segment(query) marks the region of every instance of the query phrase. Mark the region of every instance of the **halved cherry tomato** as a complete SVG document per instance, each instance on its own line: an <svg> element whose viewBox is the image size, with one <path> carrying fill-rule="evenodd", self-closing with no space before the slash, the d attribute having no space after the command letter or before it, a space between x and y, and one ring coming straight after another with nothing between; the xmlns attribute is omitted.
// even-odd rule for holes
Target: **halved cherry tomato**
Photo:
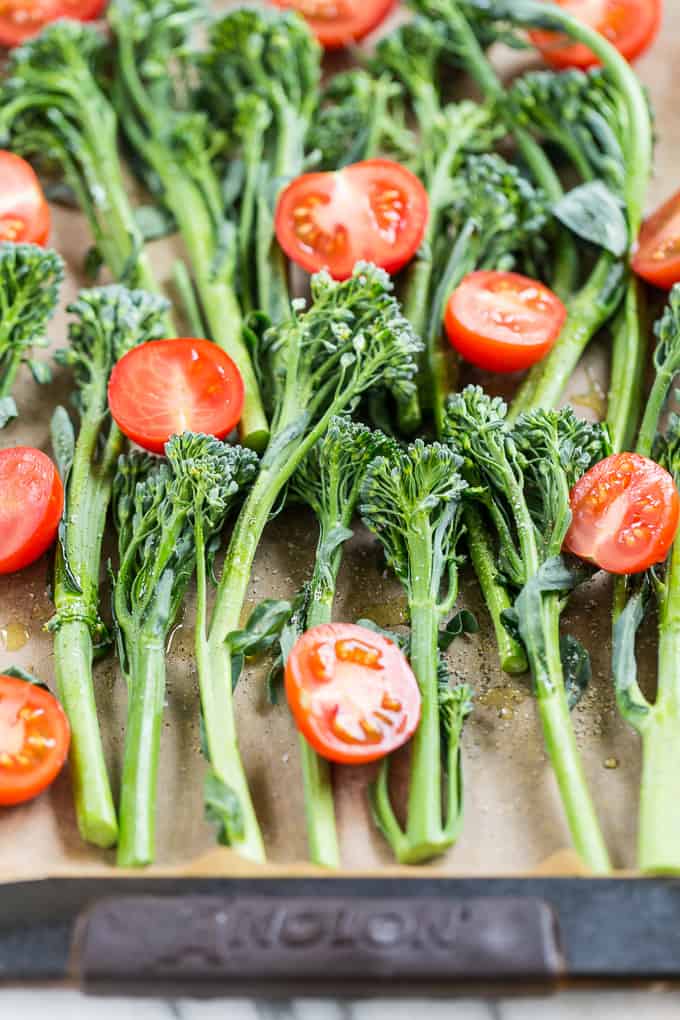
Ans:
<svg viewBox="0 0 680 1020"><path fill-rule="evenodd" d="M423 239L428 217L428 197L423 185L411 171L391 160L374 159L353 164L338 171L305 174L294 180L281 194L276 211L276 233L279 243L287 255L306 270L313 273L326 268L337 281L350 278L355 263L360 260L370 261L391 273L397 272L414 256Z"/></svg>
<svg viewBox="0 0 680 1020"><path fill-rule="evenodd" d="M129 351L114 367L109 380L108 397L111 414L123 433L144 448L160 454L171 436L186 431L203 432L223 439L235 427L241 416L244 399L244 386L239 370L230 357L213 342L203 339L179 338L147 342Z"/></svg>
<svg viewBox="0 0 680 1020"><path fill-rule="evenodd" d="M89 21L98 18L106 5L106 0L4 0L0 6L0 46L13 47L38 34L45 25L61 18L69 18L74 20Z"/></svg>
<svg viewBox="0 0 680 1020"><path fill-rule="evenodd" d="M64 502L63 487L54 463L41 451L28 447L14 447L0 451L0 574L12 574L37 560L52 544L56 536Z"/></svg>
<svg viewBox="0 0 680 1020"><path fill-rule="evenodd" d="M421 698L416 679L404 655L392 641L368 629L353 624L327 624L311 628L297 641L288 658L285 671L286 696L297 726L314 749L325 758L338 763L361 764L377 760L404 744L414 732L420 719Z"/></svg>
<svg viewBox="0 0 680 1020"><path fill-rule="evenodd" d="M512 372L527 368L544 357L549 352L559 335L567 315L566 308L557 296L541 283L515 273L491 271L479 271L468 275L450 297L445 314L445 326L450 343L466 360L479 367L493 372Z"/></svg>
<svg viewBox="0 0 680 1020"><path fill-rule="evenodd" d="M680 192L677 192L644 222L639 235L637 247L632 260L633 268L637 275L660 288L669 289L680 280Z"/></svg>
<svg viewBox="0 0 680 1020"><path fill-rule="evenodd" d="M70 741L70 726L61 705L49 692L22 679L0 675L0 806L11 806L33 799L52 783L63 767L68 753Z"/></svg>
<svg viewBox="0 0 680 1020"><path fill-rule="evenodd" d="M395 0L273 0L277 7L294 9L303 16L323 47L329 50L341 48L362 39L381 23L393 7Z"/></svg>
<svg viewBox="0 0 680 1020"><path fill-rule="evenodd" d="M50 215L49 208L39 181L32 167L25 160L11 152L0 150L0 242L25 242L44 246L48 240L50 228Z"/></svg>
<svg viewBox="0 0 680 1020"><path fill-rule="evenodd" d="M660 27L662 15L662 0L552 0L601 34L618 49L627 60L634 61L651 45ZM562 34L536 29L530 33L532 41L540 50L547 63L558 69L573 67L585 69L599 64L599 60L585 45L571 40Z"/></svg>
<svg viewBox="0 0 680 1020"><path fill-rule="evenodd" d="M570 495L572 521L564 546L571 552L614 574L637 573L665 560L674 540L680 517L680 499L672 476L657 463L638 454L625 452L610 456L595 465L577 482Z"/></svg>

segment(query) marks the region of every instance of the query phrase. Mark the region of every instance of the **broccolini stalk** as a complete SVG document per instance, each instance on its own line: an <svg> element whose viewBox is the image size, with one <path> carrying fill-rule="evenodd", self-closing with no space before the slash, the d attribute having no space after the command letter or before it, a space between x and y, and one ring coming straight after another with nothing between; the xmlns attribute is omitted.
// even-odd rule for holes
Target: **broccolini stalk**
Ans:
<svg viewBox="0 0 680 1020"><path fill-rule="evenodd" d="M201 559L201 599L204 613L206 557L242 485L255 473L254 455L237 447L229 447L210 436L188 433L172 437L166 446L167 461L136 452L120 458L114 485L114 507L121 565L115 579L113 598L119 653L128 688L128 708L121 792L118 865L135 868L152 862L154 854L157 774L165 683L167 637L197 563L195 536L199 536ZM229 741L212 712L210 691L201 690L211 757L220 751L219 740ZM216 758L213 763L215 776L220 768Z"/></svg>
<svg viewBox="0 0 680 1020"><path fill-rule="evenodd" d="M289 299L286 261L275 239L273 215L278 194L287 181L299 175L304 169L305 140L312 115L318 103L321 49L304 21L298 14L270 7L251 8L234 9L212 26L208 51L202 61L204 91L216 121L241 142L243 171L238 232L239 276L242 283L241 297L245 310L262 309L275 324L289 316Z"/></svg>
<svg viewBox="0 0 680 1020"><path fill-rule="evenodd" d="M504 132L502 121L490 107L468 102L444 106L440 99L438 80L445 37L442 24L419 16L384 38L377 46L374 64L377 70L390 73L406 87L420 131L418 151L420 158L415 169L425 184L429 200L429 216L425 237L419 253L409 267L404 297L405 311L418 334L427 338L426 353L421 371L421 401L426 408L434 409L436 420L441 421L441 412L452 374L450 348L442 346L441 327L444 308L434 309L433 303L438 291L437 271L442 269L435 256L436 246L444 230L447 209L456 198L455 176L462 168L466 153L488 151ZM420 424L420 408L415 404L400 410L400 425L404 431L414 432Z"/></svg>
<svg viewBox="0 0 680 1020"><path fill-rule="evenodd" d="M363 393L374 388L386 388L399 395L408 395L413 387L420 344L391 293L392 285L388 275L373 266L358 262L350 279L337 284L324 272L311 277L312 303L307 313L300 312L305 303L295 302L290 318L252 337L270 415L272 436L257 478L243 506L230 541L210 623L201 683L210 685L215 677L225 678L222 712L231 719L233 711L230 688L232 637L237 631L255 554L265 526L284 487L306 455L326 431L333 417L353 408ZM244 856L263 859L265 850L244 780L240 782L244 828L231 843Z"/></svg>
<svg viewBox="0 0 680 1020"><path fill-rule="evenodd" d="M289 492L292 497L308 505L316 515L319 525L319 535L313 572L305 597L306 612L303 619L298 621L301 632L312 627L332 621L337 578L345 542L352 537L351 523L357 507L361 485L370 461L395 444L387 437L347 418L333 418L327 431L312 449L292 478ZM313 863L334 869L340 865L334 814L331 765L311 748L301 733L300 742L310 857Z"/></svg>
<svg viewBox="0 0 680 1020"><path fill-rule="evenodd" d="M207 115L196 108L182 72L191 30L202 15L196 0L117 0L108 7L107 16L116 36L115 99L123 129L143 163L157 193L179 226L192 266L196 284L211 337L229 354L238 366L245 385L245 401L240 426L242 442L259 450L267 444L268 429L250 356L242 337L241 312L235 291L236 233L234 225L225 217L222 183L215 158L223 146L222 134L215 131Z"/></svg>
<svg viewBox="0 0 680 1020"><path fill-rule="evenodd" d="M640 579L614 626L613 670L618 706L623 717L642 737L643 758L639 813L638 864L643 872L680 874L680 820L678 779L680 766L680 542L677 536L664 571L655 571ZM638 685L635 651L636 634L646 614L652 586L655 592L658 608L658 661L656 698L651 704ZM680 420L677 415L671 415L667 436L659 437L654 451L655 457L674 477L676 485L680 485Z"/></svg>
<svg viewBox="0 0 680 1020"><path fill-rule="evenodd" d="M65 409L58 408L52 420L52 442L66 489L64 515L59 534L54 577L55 614L48 627L54 631L55 670L59 696L72 726L71 765L77 819L82 838L104 848L116 843L118 828L102 746L94 695L92 671L93 657L109 643L109 635L98 610L102 542L117 460L124 447L124 437L108 413L107 386L114 363L137 344L162 336L167 302L156 296L115 286L85 290L68 310L77 317L69 326L69 347L57 353L57 360L73 369L76 388L76 404L80 419L77 440Z"/></svg>
<svg viewBox="0 0 680 1020"><path fill-rule="evenodd" d="M106 41L95 27L78 22L63 20L47 26L40 34L11 51L7 74L0 97L0 136L15 152L47 159L58 164L88 220L99 252L116 280L154 292L159 290L144 245L144 239L126 192L117 143L117 119L114 109L97 82L96 69L106 49ZM165 312L166 331L173 334L170 316Z"/></svg>
<svg viewBox="0 0 680 1020"><path fill-rule="evenodd" d="M616 578L613 639L613 672L618 706L623 718L642 736L643 764L640 797L638 847L639 866L643 871L680 873L680 814L678 810L678 751L680 732L680 682L678 671L680 644L680 538L676 537L665 570L657 568L641 578ZM654 456L674 477L676 485L680 486L680 419L672 414L666 436L657 435L669 394L680 367L680 286L676 285L670 295L669 304L655 328L658 342L654 357L655 377L635 449L644 456ZM638 686L635 650L636 634L647 612L653 589L657 601L659 642L656 698L651 704Z"/></svg>
<svg viewBox="0 0 680 1020"><path fill-rule="evenodd" d="M610 225L601 218L609 196L603 191L603 184L623 203L626 197L626 141L629 111L621 94L604 71L598 70L586 74L580 71L553 72L543 71L523 75L513 86L508 98L515 119L540 137L559 145L585 183L596 182L591 188L576 189L556 210L577 233L584 225L583 216L589 207L597 224L594 233L591 225L582 236L598 244ZM560 339L557 354L533 367L513 403L513 416L538 403L548 407L559 398L567 370L572 369L589 338L610 317L618 298L619 257L626 249L627 229L621 220L616 251L604 251L592 275L595 291L586 284L583 300L575 297L569 322ZM640 321L643 311L636 281L630 276L622 309L614 325L613 357L608 422L615 450L631 444L641 408L646 348L645 330ZM596 278L608 279L611 268L613 286L600 287ZM613 217L621 219L614 205Z"/></svg>
<svg viewBox="0 0 680 1020"><path fill-rule="evenodd" d="M370 464L361 492L361 514L368 527L378 536L389 562L406 590L411 625L410 660L422 696L421 720L413 740L406 830L402 829L393 810L388 789L389 759L384 760L373 794L374 818L400 863L418 864L444 852L457 839L462 820L462 797L460 737L464 721L470 710L470 690L465 684L451 690L447 679L440 685L440 629L454 606L458 592L458 565L457 546L461 533L461 497L467 485L457 472L461 460L446 446L417 441L405 451L396 445ZM445 807L442 811L443 773L447 775ZM442 742L442 729L448 738Z"/></svg>
<svg viewBox="0 0 680 1020"><path fill-rule="evenodd" d="M580 475L608 452L605 429L577 419L570 408L557 413L538 411L522 416L512 429L507 424L505 405L501 399L488 397L479 387L470 387L450 399L446 427L450 443L465 459L464 470L482 507L498 533L500 567L517 594L513 612L506 618L526 647L547 749L554 770L575 848L594 872L607 872L609 860L587 785L569 716L568 682L571 663L587 664L587 653L571 636L560 641L559 619L569 591L585 577L585 571L571 566L561 557L562 544L571 520L568 491Z"/></svg>
<svg viewBox="0 0 680 1020"><path fill-rule="evenodd" d="M51 376L48 366L33 359L33 352L47 343L45 331L56 306L63 273L63 262L56 252L30 244L0 243L0 430L19 413L11 392L21 363L28 365L37 382L48 382Z"/></svg>
<svg viewBox="0 0 680 1020"><path fill-rule="evenodd" d="M541 366L542 374L533 392L513 408L513 412L555 405L593 331L588 309L593 301L598 301L612 289L615 274L621 267L614 260L625 256L638 235L652 166L653 136L649 108L643 89L629 63L606 38L560 6L533 0L471 0L471 6L493 19L524 27L543 28L560 32L587 46L600 61L619 115L617 122L625 127L620 139L626 172L623 190L627 222L626 243L618 239L606 245L590 280L576 297L567 323L558 342ZM615 330L609 417L617 443L626 436L630 427L628 418L640 399L636 391L644 353L637 288L633 280L628 284L623 324ZM620 210L617 218L615 201L603 202L600 188L600 201L590 202L590 210L598 213L599 231L621 233Z"/></svg>
<svg viewBox="0 0 680 1020"><path fill-rule="evenodd" d="M513 136L522 157L534 181L551 203L559 202L564 193L559 177L539 143L521 126L512 119L509 107L504 102L506 88L486 56L485 47L498 39L514 45L513 33L486 13L486 6L473 0L411 0L411 6L428 19L442 25L448 57L466 70L476 82L486 100L497 107L499 116ZM552 285L557 292L564 296L570 294L574 281L578 262L576 248L568 231L560 231L557 247Z"/></svg>
<svg viewBox="0 0 680 1020"><path fill-rule="evenodd" d="M655 327L655 332L658 342L654 355L655 375L642 423L639 431L636 448L637 452L650 457L660 423L674 381L680 370L680 285L676 284L670 293L667 306Z"/></svg>

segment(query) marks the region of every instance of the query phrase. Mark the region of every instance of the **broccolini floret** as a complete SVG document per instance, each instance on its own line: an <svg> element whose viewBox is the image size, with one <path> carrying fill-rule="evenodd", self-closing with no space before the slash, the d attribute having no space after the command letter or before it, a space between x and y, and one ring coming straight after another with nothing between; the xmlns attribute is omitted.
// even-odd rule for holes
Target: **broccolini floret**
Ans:
<svg viewBox="0 0 680 1020"><path fill-rule="evenodd" d="M572 637L560 643L559 618L569 592L587 575L584 566L574 567L562 558L561 550L571 519L569 492L574 483L591 466L610 452L605 428L577 419L572 410L532 412L522 416L512 428L507 423L507 407L501 399L488 397L479 387L468 387L450 400L447 410L446 435L454 450L464 459L462 471L497 537L499 569L515 594L514 610L506 614L506 623L521 640L526 650L549 756L553 766L575 848L594 872L608 871L608 856L587 786L569 715L568 668L572 662L584 662L587 654Z"/></svg>
<svg viewBox="0 0 680 1020"><path fill-rule="evenodd" d="M452 690L440 678L440 630L454 606L458 592L459 541L462 533L461 503L466 484L458 472L461 460L449 447L417 441L404 451L395 444L370 464L361 490L361 515L370 530L376 534L407 595L411 629L409 647L411 664L420 688L422 703L420 724L413 739L406 830L399 824L390 800L388 759L383 764L373 791L373 812L377 823L400 863L420 863L444 852L457 839L462 819L460 768L460 739L462 726L470 708L470 692L466 685ZM446 755L442 755L442 729L446 740ZM443 770L448 778L443 802Z"/></svg>
<svg viewBox="0 0 680 1020"><path fill-rule="evenodd" d="M197 564L196 534L200 534L203 571L206 555L240 492L256 473L256 456L249 451L227 445L210 436L185 432L166 443L166 461L135 452L120 459L114 485L114 514L118 536L120 565L115 578L113 598L119 656L128 687L128 707L120 805L119 866L146 866L154 857L157 774L165 684L165 662L167 637ZM214 716L210 699L202 689L204 722L212 737L209 744L213 769L207 781L211 790L221 779L213 754L220 751L214 733L220 722ZM239 824L230 808L227 824L236 828ZM219 738L226 741L229 735L223 732Z"/></svg>
<svg viewBox="0 0 680 1020"><path fill-rule="evenodd" d="M203 685L223 684L220 706L225 720L229 718L234 752L228 786L240 789L244 829L232 841L236 851L259 860L265 856L262 839L237 752L231 695L231 644L239 628L240 616L256 551L265 526L285 486L316 442L326 433L332 418L354 408L362 395L369 390L384 388L405 398L413 391L419 343L394 297L389 276L372 265L357 262L351 279L335 283L325 271L311 279L312 304L303 312L304 302L297 302L287 320L268 328L264 322L253 332L252 343L271 422L272 437L257 478L240 513L230 541L204 648L198 662Z"/></svg>
<svg viewBox="0 0 680 1020"><path fill-rule="evenodd" d="M106 52L106 41L95 27L75 21L61 20L47 26L39 34L11 51L7 73L0 92L0 139L15 151L57 164L88 220L99 253L117 281L154 292L159 290L144 246L144 239L126 192L117 140L118 125L115 111L98 82L99 68ZM166 312L166 329L172 334L170 318Z"/></svg>
<svg viewBox="0 0 680 1020"><path fill-rule="evenodd" d="M351 524L357 508L361 487L369 465L375 458L393 448L396 443L384 435L346 417L339 417L331 420L327 431L314 446L291 479L288 497L305 504L313 510L319 525L319 533L312 576L303 593L303 609L297 612L294 624L298 636L311 627L332 622L337 578L345 544L353 535ZM313 863L327 867L338 867L340 863L335 823L330 764L317 755L301 733L300 742L310 856Z"/></svg>
<svg viewBox="0 0 680 1020"><path fill-rule="evenodd" d="M0 429L17 416L17 407L11 392L21 364L27 364L38 382L48 382L51 375L47 364L33 359L33 352L47 345L46 328L56 308L64 269L62 260L56 252L30 244L0 243Z"/></svg>
<svg viewBox="0 0 680 1020"><path fill-rule="evenodd" d="M113 29L116 45L114 96L122 126L144 167L152 186L177 223L186 246L209 335L234 359L244 380L245 400L240 429L243 443L261 450L266 444L268 430L250 357L242 338L241 312L236 294L236 229L225 213L220 158L225 143L223 135L215 129L207 114L196 106L194 93L187 86L187 56L191 32L203 13L194 0L117 0L108 7L107 17Z"/></svg>
<svg viewBox="0 0 680 1020"><path fill-rule="evenodd" d="M59 535L54 574L55 614L48 627L54 631L55 671L59 695L70 722L72 734L71 759L76 811L80 833L86 841L108 847L117 842L117 823L102 745L94 696L92 670L93 658L108 646L109 634L100 614L100 580L102 543L117 461L125 445L124 437L109 415L107 396L108 379L116 362L135 345L163 336L167 303L159 297L115 285L81 292L69 311L76 317L69 325L69 347L57 353L57 360L72 370L75 384L75 403L79 417L77 439L65 408L57 408L51 424L52 443L65 486L65 508Z"/></svg>
<svg viewBox="0 0 680 1020"><path fill-rule="evenodd" d="M262 309L274 323L285 319L290 311L286 263L275 239L273 215L278 194L286 181L299 175L304 168L305 140L319 97L321 49L303 19L296 13L271 7L234 8L211 27L208 50L201 61L204 96L217 124L223 126L236 142L241 142L243 170L239 208L238 237L240 293L245 310Z"/></svg>

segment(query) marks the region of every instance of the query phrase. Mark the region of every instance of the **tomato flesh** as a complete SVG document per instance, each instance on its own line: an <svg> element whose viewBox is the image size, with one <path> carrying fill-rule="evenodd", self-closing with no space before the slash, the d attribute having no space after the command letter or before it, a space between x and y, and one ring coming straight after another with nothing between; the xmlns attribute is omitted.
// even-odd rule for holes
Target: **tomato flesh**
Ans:
<svg viewBox="0 0 680 1020"><path fill-rule="evenodd" d="M39 558L54 542L63 510L64 500L63 487L54 463L41 451L26 446L0 450L0 574L11 574L29 565Z"/></svg>
<svg viewBox="0 0 680 1020"><path fill-rule="evenodd" d="M571 552L614 574L637 573L665 560L675 537L680 517L680 499L672 476L655 462L638 454L626 452L612 455L595 465L577 482L570 496L572 522L564 546Z"/></svg>
<svg viewBox="0 0 680 1020"><path fill-rule="evenodd" d="M287 699L297 726L318 753L332 762L359 764L377 760L404 744L414 733L420 718L420 695L416 679L404 655L392 641L363 627L347 624L325 624L310 629L298 641L290 653L286 666L285 679Z"/></svg>
<svg viewBox="0 0 680 1020"><path fill-rule="evenodd" d="M450 343L463 358L480 368L500 373L513 372L527 368L546 356L558 337L566 319L566 308L556 295L541 283L515 273L488 271L479 271L468 275L450 297L445 314L445 326Z"/></svg>
<svg viewBox="0 0 680 1020"><path fill-rule="evenodd" d="M64 765L70 744L70 728L64 712L57 700L47 691L18 678L0 675L0 806L12 806L33 799L52 783Z"/></svg>
<svg viewBox="0 0 680 1020"><path fill-rule="evenodd" d="M662 12L662 0L553 0L560 6L597 31L616 47L627 60L634 61L651 45L660 27ZM535 30L530 33L532 41L540 50L547 63L558 69L571 67L586 69L599 64L599 60L588 47L561 34L542 30Z"/></svg>
<svg viewBox="0 0 680 1020"><path fill-rule="evenodd" d="M669 199L653 214L644 223L641 229L636 250L632 260L633 268L637 275L655 286L670 290L680 279L680 191Z"/></svg>
<svg viewBox="0 0 680 1020"><path fill-rule="evenodd" d="M414 256L423 239L428 217L428 197L423 185L415 175L395 161L375 159L354 164L335 172L310 173L297 178L281 193L276 210L276 232L279 243L288 256L310 273L326 268L336 280L349 279L356 261L370 261L391 273L397 272Z"/></svg>
<svg viewBox="0 0 680 1020"><path fill-rule="evenodd" d="M275 5L285 9L293 9L303 16L320 43L326 49L331 50L344 47L362 39L371 32L383 21L394 5L394 0L274 0Z"/></svg>
<svg viewBox="0 0 680 1020"><path fill-rule="evenodd" d="M205 339L179 338L150 341L131 350L115 365L109 381L108 396L111 414L123 433L144 448L152 452L161 453L170 436L188 431L201 432L223 438L228 435L240 420L244 399L243 381L236 365L221 348Z"/></svg>
<svg viewBox="0 0 680 1020"><path fill-rule="evenodd" d="M0 4L0 46L13 47L38 34L46 24L61 18L69 18L74 20L87 21L97 19L106 5L106 0L3 0Z"/></svg>
<svg viewBox="0 0 680 1020"><path fill-rule="evenodd" d="M29 163L13 153L0 149L0 242L31 243L43 246L47 243L50 229L50 217L49 208L37 176Z"/></svg>

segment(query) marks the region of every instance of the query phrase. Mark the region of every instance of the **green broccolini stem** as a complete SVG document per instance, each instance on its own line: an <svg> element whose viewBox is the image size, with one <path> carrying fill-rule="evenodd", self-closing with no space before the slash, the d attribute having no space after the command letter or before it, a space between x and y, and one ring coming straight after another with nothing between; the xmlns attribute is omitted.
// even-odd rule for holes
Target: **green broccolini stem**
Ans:
<svg viewBox="0 0 680 1020"><path fill-rule="evenodd" d="M638 863L643 872L680 874L680 799L678 795L678 779L680 772L680 667L680 540L676 539L673 546L659 607L658 687L655 702L637 725L643 740L643 764L640 797L638 846Z"/></svg>
<svg viewBox="0 0 680 1020"><path fill-rule="evenodd" d="M82 620L72 620L61 625L57 631L54 644L55 670L58 695L70 722L72 737L70 755L72 782L79 833L85 841L104 848L112 847L118 839L118 827L109 779L104 758L92 680L93 648L89 625Z"/></svg>
<svg viewBox="0 0 680 1020"><path fill-rule="evenodd" d="M210 764L216 775L236 794L242 814L244 829L243 836L230 833L231 844L243 855L262 862L265 857L264 848L237 745L230 669L225 673L211 661L207 632L207 585L206 552L201 519L197 515L195 527L197 594L195 645L203 719Z"/></svg>
<svg viewBox="0 0 680 1020"><path fill-rule="evenodd" d="M311 861L322 867L336 869L340 867L340 857L336 827L331 764L316 753L301 733L299 739L305 799L308 841ZM334 585L321 582L317 563L312 580L311 602L306 621L307 629L331 622L335 590ZM339 567L340 555L333 558Z"/></svg>
<svg viewBox="0 0 680 1020"><path fill-rule="evenodd" d="M488 532L477 508L472 503L467 503L462 514L466 530L469 553L485 602L489 611L495 632L501 667L507 674L516 675L525 673L528 668L526 656L521 644L509 634L501 615L512 606L511 600L507 590L498 580L497 555L491 543Z"/></svg>
<svg viewBox="0 0 680 1020"><path fill-rule="evenodd" d="M549 594L543 598L543 649L527 648L543 730L546 748L556 777L569 828L576 850L595 874L606 874L610 869L610 863L588 787L571 720L564 683L559 641L559 595Z"/></svg>
<svg viewBox="0 0 680 1020"><path fill-rule="evenodd" d="M645 365L648 348L644 296L637 279L631 275L628 280L623 308L614 326L612 349L611 380L609 394L607 422L614 452L631 448L642 409L645 380ZM645 422L649 411L649 402L645 414Z"/></svg>
<svg viewBox="0 0 680 1020"><path fill-rule="evenodd" d="M183 308L187 324L194 337L204 337L207 332L197 300L193 282L182 259L177 259L173 266L173 278L174 286Z"/></svg>
<svg viewBox="0 0 680 1020"><path fill-rule="evenodd" d="M437 678L438 664L438 617L436 603L429 590L430 549L416 546L430 546L428 522L423 521L421 538L415 536L418 526L414 520L414 536L411 540L414 572L413 592L409 607L411 623L410 661L421 691L421 719L412 742L411 771L405 846L397 856L401 863L419 863L440 854L453 842L443 830L442 820L441 751L439 699Z"/></svg>
<svg viewBox="0 0 680 1020"><path fill-rule="evenodd" d="M78 826L83 839L96 845L108 847L116 843L118 828L97 715L92 676L93 662L92 629L98 625L99 584L101 549L117 460L125 441L116 425L112 423L101 461L97 464L96 455L102 423L100 409L105 400L107 377L95 377L94 384L102 391L99 398L90 399L81 423L68 485L66 505L66 553L70 570L74 572L80 586L81 592L74 591L65 569L61 547L57 551L54 588L54 599L56 611L55 668L58 691L71 725L72 735L71 761Z"/></svg>
<svg viewBox="0 0 680 1020"><path fill-rule="evenodd" d="M139 632L131 660L128 681L129 698L121 790L120 813L120 837L118 846L117 861L119 867L142 867L153 862L155 847L156 797L159 751L165 690L165 654L164 641L156 636Z"/></svg>

